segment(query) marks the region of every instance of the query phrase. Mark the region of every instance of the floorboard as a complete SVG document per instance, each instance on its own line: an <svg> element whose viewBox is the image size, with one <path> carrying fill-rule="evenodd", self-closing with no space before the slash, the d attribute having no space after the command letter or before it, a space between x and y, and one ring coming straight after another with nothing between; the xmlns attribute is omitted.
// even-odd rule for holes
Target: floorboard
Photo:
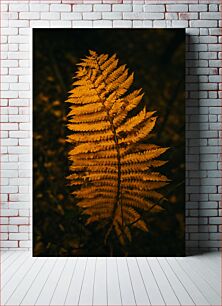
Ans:
<svg viewBox="0 0 222 306"><path fill-rule="evenodd" d="M174 291L177 297L177 298L181 304L182 305L195 305L194 301L193 301L192 297L191 297L178 276L173 270L172 268L166 260L165 258L159 258L161 259L157 259L162 270L165 274L172 288L174 288Z"/></svg>
<svg viewBox="0 0 222 306"><path fill-rule="evenodd" d="M0 257L0 262L3 263L6 259L7 261L7 257L8 258L14 254L14 252L8 251L3 251L5 252L1 252Z"/></svg>
<svg viewBox="0 0 222 306"><path fill-rule="evenodd" d="M202 278L200 273L198 271L198 274L195 270L187 261L183 259L181 260L175 259L180 265L183 270L192 278L192 280L196 285L196 286L202 294L206 299L208 303L209 304L214 304L219 305L220 303L220 297L212 287Z"/></svg>
<svg viewBox="0 0 222 306"><path fill-rule="evenodd" d="M156 280L155 276L150 268L147 259L142 257L137 259L137 263L144 281L145 287L146 287L149 298L151 305L166 305L158 284Z"/></svg>
<svg viewBox="0 0 222 306"><path fill-rule="evenodd" d="M70 285L75 269L77 260L76 258L69 258L65 264L63 272L58 282L54 292L51 298L51 300L50 305L64 305L65 301Z"/></svg>
<svg viewBox="0 0 222 306"><path fill-rule="evenodd" d="M10 251L2 253L1 260L1 298L0 305L55 305L59 306L68 305L90 306L95 305L156 305L206 305L221 305L221 262L220 253L209 253L190 257L148 258L125 257L113 258L97 257L81 258L57 258L31 257L30 252L14 252Z"/></svg>
<svg viewBox="0 0 222 306"><path fill-rule="evenodd" d="M81 291L80 295L79 304L80 305L92 305L93 303L93 294L94 286L95 274L96 262L96 258L94 257L90 258L88 258L85 274L85 275Z"/></svg>
<svg viewBox="0 0 222 306"><path fill-rule="evenodd" d="M94 285L93 296L93 305L107 305L107 289L106 270L106 258L104 257L100 257L102 258L97 258L96 262L95 273Z"/></svg>
<svg viewBox="0 0 222 306"><path fill-rule="evenodd" d="M186 287L187 291L196 305L209 305L208 301L206 299L203 295L199 290L197 286L190 276L190 275L185 272L174 258L170 258L169 257L168 262L175 274L177 274L180 278L185 287Z"/></svg>
<svg viewBox="0 0 222 306"><path fill-rule="evenodd" d="M67 258L60 257L62 258L51 258L48 260L56 260L56 264L53 267L47 279L47 281L42 288L40 293L36 301L35 305L50 305L54 292L57 287L58 283L64 269L65 264L67 260ZM29 305L31 304L26 304Z"/></svg>
<svg viewBox="0 0 222 306"><path fill-rule="evenodd" d="M64 305L79 305L80 296L86 269L88 258L78 258L74 273L72 277L72 279L69 288L65 301Z"/></svg>
<svg viewBox="0 0 222 306"><path fill-rule="evenodd" d="M107 261L107 295L108 305L122 305L122 301L120 289L120 285L118 272L117 267L117 258L113 258L115 257L111 258L108 258Z"/></svg>
<svg viewBox="0 0 222 306"><path fill-rule="evenodd" d="M119 278L122 301L123 305L136 305L135 295L134 291L130 277L126 260L126 258L117 258L117 266Z"/></svg>
<svg viewBox="0 0 222 306"><path fill-rule="evenodd" d="M204 280L213 288L214 288L217 293L220 294L221 288L221 284L220 273L213 273L215 272L211 270L208 265L206 265L203 261L199 260L197 260L194 256L193 258L189 258L188 261L193 269L198 273L199 273ZM220 264L218 264L218 269L220 266Z"/></svg>

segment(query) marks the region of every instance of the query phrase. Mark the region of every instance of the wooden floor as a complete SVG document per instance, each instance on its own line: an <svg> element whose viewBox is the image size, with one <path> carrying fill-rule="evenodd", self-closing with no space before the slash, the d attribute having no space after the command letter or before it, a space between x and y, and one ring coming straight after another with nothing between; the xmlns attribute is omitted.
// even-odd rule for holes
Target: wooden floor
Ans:
<svg viewBox="0 0 222 306"><path fill-rule="evenodd" d="M1 252L1 300L0 305L119 305L214 305L221 305L221 289L220 265L221 259L219 253L211 253L183 258L60 258L32 258L29 252Z"/></svg>

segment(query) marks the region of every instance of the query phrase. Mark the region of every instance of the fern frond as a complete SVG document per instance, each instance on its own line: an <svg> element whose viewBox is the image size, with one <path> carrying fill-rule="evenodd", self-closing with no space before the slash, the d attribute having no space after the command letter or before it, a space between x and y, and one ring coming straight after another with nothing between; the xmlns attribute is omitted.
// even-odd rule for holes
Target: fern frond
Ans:
<svg viewBox="0 0 222 306"><path fill-rule="evenodd" d="M129 154L123 157L123 164L127 163L128 164L139 162L145 162L147 161L155 158L158 157L167 151L168 148L156 148L158 149L153 149L146 151L145 151L141 153L135 153Z"/></svg>
<svg viewBox="0 0 222 306"><path fill-rule="evenodd" d="M150 211L158 212L163 209L159 203L164 198L157 190L168 184L168 178L152 169L163 165L167 162L156 159L169 149L141 142L147 142L149 136L156 124L157 117L153 116L155 112L148 112L145 107L138 113L137 108L142 101L143 94L141 89L129 92L134 79L134 74L129 72L126 65L118 65L118 60L116 54L110 57L106 54L99 54L90 50L89 55L78 64L78 69L74 77L73 87L67 100L71 105L68 116L69 120L68 127L72 133L67 139L73 146L69 153L70 167L72 173L68 178L70 185L79 186L73 193L79 200L77 204L84 214L88 215L87 224L103 221L108 226L107 237L113 230L122 245L131 240L131 231L133 227L147 232L148 228L141 215L143 211Z"/></svg>
<svg viewBox="0 0 222 306"><path fill-rule="evenodd" d="M73 131L84 132L92 132L101 131L105 130L110 129L110 123L105 121L97 123L95 123L91 125L86 123L81 123L71 124L69 125L69 129ZM75 119L72 120L75 122ZM71 119L70 121L72 122Z"/></svg>

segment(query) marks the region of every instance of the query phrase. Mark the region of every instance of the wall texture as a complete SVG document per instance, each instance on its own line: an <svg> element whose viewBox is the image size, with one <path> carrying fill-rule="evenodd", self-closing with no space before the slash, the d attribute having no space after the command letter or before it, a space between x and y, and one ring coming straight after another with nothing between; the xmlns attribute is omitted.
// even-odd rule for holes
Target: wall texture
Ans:
<svg viewBox="0 0 222 306"><path fill-rule="evenodd" d="M186 28L187 37L186 52L186 90L187 184L186 191L187 195L186 210L186 242L188 254L198 251L216 250L220 248L222 235L220 202L221 194L220 132L221 116L221 98L222 94L221 79L221 61L222 57L221 46L221 9L220 0L191 0L187 1L179 0L115 0L84 0L80 1L58 0L42 0L16 1L1 1L0 5L1 15L1 185L1 205L0 232L1 248L8 249L25 249L31 247L31 167L31 140L32 102L31 98L32 62L31 58L32 38L32 28L59 28L92 28Z"/></svg>

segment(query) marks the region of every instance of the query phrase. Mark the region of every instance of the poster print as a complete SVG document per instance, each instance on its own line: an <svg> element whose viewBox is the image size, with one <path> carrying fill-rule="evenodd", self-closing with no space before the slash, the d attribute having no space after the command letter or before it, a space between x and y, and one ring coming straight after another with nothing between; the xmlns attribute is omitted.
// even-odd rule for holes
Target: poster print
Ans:
<svg viewBox="0 0 222 306"><path fill-rule="evenodd" d="M33 29L33 201L33 256L181 256L185 255L184 244L185 167L185 110L184 79L185 33L182 29Z"/></svg>

